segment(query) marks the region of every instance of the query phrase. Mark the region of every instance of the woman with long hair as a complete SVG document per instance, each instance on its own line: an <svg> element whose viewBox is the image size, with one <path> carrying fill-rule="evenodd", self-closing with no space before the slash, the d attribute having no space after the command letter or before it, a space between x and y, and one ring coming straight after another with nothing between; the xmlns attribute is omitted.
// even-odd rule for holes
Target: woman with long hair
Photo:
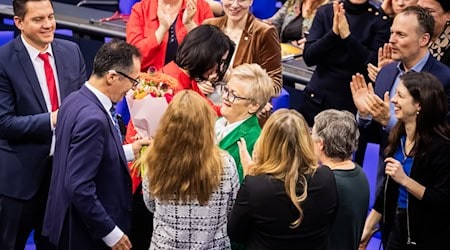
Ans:
<svg viewBox="0 0 450 250"><path fill-rule="evenodd" d="M387 156L385 160L385 180L384 191L378 195L372 210L367 218L361 242L361 249L365 248L370 235L376 228L377 223L381 221L385 249L449 249L450 245L448 238L450 234L450 179L450 130L446 119L447 111L447 98L442 85L437 78L428 73L409 72L401 76L394 96L391 101L395 107L395 114L398 120L389 137L389 144L385 152Z"/></svg>
<svg viewBox="0 0 450 250"><path fill-rule="evenodd" d="M336 185L333 174L329 168L324 166L318 166L312 139L307 125L304 119L300 114L293 110L280 109L271 115L264 126L253 153L253 160L251 160L245 146L245 140L241 140L240 149L244 170L245 178L239 191L228 226L228 230L231 240L245 243L248 249L296 249L300 248L309 249L330 249L329 235L331 226L334 219L337 202L337 194Z"/></svg>
<svg viewBox="0 0 450 250"><path fill-rule="evenodd" d="M215 144L214 124L217 117L204 99L194 91L184 90L175 95L162 119L155 135L153 143L138 162L144 166L145 172L143 183L144 200L149 210L154 213L154 229L150 249L230 249L230 243L226 229L227 221L239 187L239 182L235 164L233 158Z"/></svg>

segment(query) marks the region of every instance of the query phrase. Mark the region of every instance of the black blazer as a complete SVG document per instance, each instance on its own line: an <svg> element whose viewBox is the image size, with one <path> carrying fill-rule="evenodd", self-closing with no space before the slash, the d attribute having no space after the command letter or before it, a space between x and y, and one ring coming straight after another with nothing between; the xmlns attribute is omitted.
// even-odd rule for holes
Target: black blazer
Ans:
<svg viewBox="0 0 450 250"><path fill-rule="evenodd" d="M290 228L291 223L295 221L300 214L286 194L283 182L268 175L246 176L238 193L228 225L228 232L231 240L245 243L248 249L305 249L330 249L329 237L331 225L334 220L337 203L337 190L333 173L328 167L322 166L317 169L316 173L308 178L308 197L301 205L304 213L304 219L298 227Z"/></svg>

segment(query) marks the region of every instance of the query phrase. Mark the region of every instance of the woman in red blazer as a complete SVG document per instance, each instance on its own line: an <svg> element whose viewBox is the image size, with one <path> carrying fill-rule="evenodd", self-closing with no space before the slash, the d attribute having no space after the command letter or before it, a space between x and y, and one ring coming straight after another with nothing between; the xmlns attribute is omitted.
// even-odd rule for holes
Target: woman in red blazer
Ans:
<svg viewBox="0 0 450 250"><path fill-rule="evenodd" d="M209 5L205 0L144 0L134 5L126 29L126 38L127 42L134 45L140 50L142 57L142 71L147 71L150 66L152 66L159 70L166 64L174 59L179 45L189 31L201 24L206 19L214 16Z"/></svg>

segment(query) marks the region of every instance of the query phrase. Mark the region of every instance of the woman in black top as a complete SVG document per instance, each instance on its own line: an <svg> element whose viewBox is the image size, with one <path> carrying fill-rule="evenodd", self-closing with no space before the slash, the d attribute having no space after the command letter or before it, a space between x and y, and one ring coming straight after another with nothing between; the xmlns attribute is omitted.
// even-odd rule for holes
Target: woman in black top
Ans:
<svg viewBox="0 0 450 250"><path fill-rule="evenodd" d="M261 135L255 146L252 163L246 150L245 141L241 139L240 143L242 163L246 176L239 191L228 225L228 232L231 240L245 243L248 249L330 249L329 236L331 225L335 217L337 202L337 194L336 185L333 174L328 167L318 167L311 137L303 117L294 110L281 109L272 114L263 128Z"/></svg>
<svg viewBox="0 0 450 250"><path fill-rule="evenodd" d="M389 145L386 150L387 155L385 169L386 176L384 191L378 195L374 206L367 219L362 238L362 246L366 245L370 234L375 228L378 222L382 219L383 242L386 250L401 249L450 249L450 140L450 130L446 120L447 110L447 99L443 88L438 79L428 73L409 72L400 77L395 96L391 100L395 107L395 114L398 120L389 137Z"/></svg>

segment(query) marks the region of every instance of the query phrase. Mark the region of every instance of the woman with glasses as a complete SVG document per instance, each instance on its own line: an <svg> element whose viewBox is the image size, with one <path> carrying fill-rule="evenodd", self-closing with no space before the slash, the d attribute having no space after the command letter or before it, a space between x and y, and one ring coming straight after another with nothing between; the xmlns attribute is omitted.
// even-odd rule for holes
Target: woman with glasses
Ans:
<svg viewBox="0 0 450 250"><path fill-rule="evenodd" d="M208 3L204 0L144 0L136 3L133 7L131 14L127 23L126 34L127 42L136 46L140 51L142 55L142 62L141 71L147 71L149 67L154 67L158 70L175 58L177 48L189 31L201 24L205 19L214 17Z"/></svg>
<svg viewBox="0 0 450 250"><path fill-rule="evenodd" d="M405 249L450 249L450 212L450 129L446 118L448 110L447 103L447 98L442 85L438 79L429 73L411 71L401 76L394 96L391 100L395 108L395 115L398 121L391 131L389 138L389 144L386 150L384 191L378 194L373 208L366 220L360 249L365 249L372 233L376 230L378 223L381 222L384 249L390 250Z"/></svg>
<svg viewBox="0 0 450 250"><path fill-rule="evenodd" d="M247 141L247 149L250 154L253 150L253 146L260 134L261 128L256 117L256 113L262 109L269 100L273 93L273 88L272 81L266 72L258 64L243 64L233 69L229 81L222 91L222 103L221 112L223 117L217 120L215 125L216 139L221 149L228 151L233 157L236 163L240 181L243 181L243 171L239 156L239 149L237 143L241 137Z"/></svg>
<svg viewBox="0 0 450 250"><path fill-rule="evenodd" d="M223 8L225 16L206 20L204 23L214 25L220 28L225 34L229 36L236 45L235 53L231 53L232 57L230 64L234 68L244 63L256 63L266 70L268 74L273 80L274 96L276 96L280 93L282 85L281 76L281 51L277 31L275 27L267 24L255 18L249 11L254 0L222 0ZM200 87L204 94L209 94L213 92L213 88L202 84Z"/></svg>
<svg viewBox="0 0 450 250"><path fill-rule="evenodd" d="M332 171L326 166L318 166L313 144L307 124L301 115L294 110L280 109L272 114L263 128L260 137L256 143L252 160L245 146L245 140L240 140L240 150L245 178L238 193L228 224L228 231L230 240L245 243L248 250L275 249L330 249L330 229L335 217L337 202L337 193L335 180Z"/></svg>

